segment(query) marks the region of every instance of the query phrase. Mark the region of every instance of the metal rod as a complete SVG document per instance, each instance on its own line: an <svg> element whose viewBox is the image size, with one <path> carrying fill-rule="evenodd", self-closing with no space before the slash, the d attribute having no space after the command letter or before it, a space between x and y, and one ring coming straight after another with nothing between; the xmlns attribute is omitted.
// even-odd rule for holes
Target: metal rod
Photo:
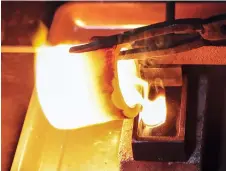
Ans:
<svg viewBox="0 0 226 171"><path fill-rule="evenodd" d="M173 22L171 21L175 20L175 2L171 1L167 2L166 3L166 21Z"/></svg>

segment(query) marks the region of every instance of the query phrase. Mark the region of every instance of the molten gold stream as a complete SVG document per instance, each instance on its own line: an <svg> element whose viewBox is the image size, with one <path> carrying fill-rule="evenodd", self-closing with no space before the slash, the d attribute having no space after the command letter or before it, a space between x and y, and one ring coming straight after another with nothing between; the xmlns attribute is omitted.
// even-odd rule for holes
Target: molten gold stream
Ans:
<svg viewBox="0 0 226 171"><path fill-rule="evenodd" d="M34 44L36 48L35 69L36 90L40 105L45 116L52 126L59 129L74 129L96 124L107 122L113 120L120 119L119 110L116 109L111 102L111 94L105 93L102 87L104 79L100 79L103 75L105 64L103 59L104 57L104 52L94 52L78 54L73 54L69 53L69 49L73 44L62 44L55 46L48 45L46 42L46 31L47 31L42 23L40 29L34 39Z"/></svg>
<svg viewBox="0 0 226 171"><path fill-rule="evenodd" d="M126 117L133 118L140 112L140 116L144 122L149 125L156 125L164 123L166 118L166 111L165 96L159 96L156 100L152 101L148 100L149 88L149 83L141 78L140 75L139 66L136 60L122 60L114 61L115 77L112 82L114 90L112 94L104 92L103 87L102 89L105 80L99 78L103 77L105 64L105 53L101 51L75 54L69 53L69 49L73 44L62 44L54 46L46 44L47 29L41 24L33 43L36 48L35 72L36 88L38 99L43 112L50 124L59 129L74 129L96 124L104 123L109 121L123 118L118 113L120 108Z"/></svg>
<svg viewBox="0 0 226 171"><path fill-rule="evenodd" d="M128 89L130 91L134 93L134 97L125 102L124 97L128 93L121 93L128 90L123 88L126 80L121 81L120 70L118 75L117 67L127 66L126 61L114 61L114 77L107 89L103 76L105 71L102 69L106 67L106 57L105 52L99 51L81 54L70 54L68 50L70 46L82 43L91 36L92 30L96 28L95 35L99 30L104 29L103 34L113 32L108 28L115 27L115 33L119 30L128 29L142 26L139 25L140 17L134 19L129 26L125 22L121 21L121 25L126 25L121 27L117 17L124 13L128 13L127 7L131 6L128 3L115 18L110 16L112 21L108 22L107 16L102 19L103 25L99 25L99 20L93 21L93 17L89 15L82 17L84 12L85 16L89 10L83 11L78 9L83 6L78 4L76 15L72 15L71 8L65 7L65 14L63 18L58 14L51 27L49 35L48 30L42 23L39 29L33 40L33 46L35 50L35 86L26 116L15 156L11 170L40 170L93 170L91 171L102 170L114 171L119 168L117 154L122 122L117 120L127 117L132 118L136 116L140 112L142 108L141 104L135 101L143 101L143 87L148 87L148 85L144 80L140 79L138 65L134 68L134 61L130 61L127 67L132 67L128 73L138 75L129 77L125 75L121 78L133 78ZM155 23L159 20L145 18L141 24ZM74 18L80 15L83 23L74 24ZM76 35L73 39L77 42L60 42L60 40L67 40ZM54 45L47 42L47 33L49 38ZM139 8L142 13L146 5ZM147 10L149 13L150 9L148 6ZM89 31L89 35L84 34ZM118 80L120 78L120 88ZM118 115L122 113L126 116ZM116 14L113 10L112 15ZM59 13L63 16L63 12ZM104 23L111 23L107 25Z"/></svg>
<svg viewBox="0 0 226 171"><path fill-rule="evenodd" d="M136 108L138 104L140 106L139 110L138 110L140 114L139 117L144 123L145 124L152 127L155 127L162 124L166 121L166 113L167 115L166 103L165 92L162 93L158 95L157 96L154 100L150 100L149 98L150 88L150 83L140 78L139 71L138 63L134 60L119 60L117 63L118 80L121 93L125 102L128 107L123 106L119 106L120 108L124 110L124 114L129 117L134 117L138 114L134 112L132 116L130 112L127 108ZM151 84L155 86L156 88L160 86L163 90L164 88L163 83L161 79L155 79Z"/></svg>

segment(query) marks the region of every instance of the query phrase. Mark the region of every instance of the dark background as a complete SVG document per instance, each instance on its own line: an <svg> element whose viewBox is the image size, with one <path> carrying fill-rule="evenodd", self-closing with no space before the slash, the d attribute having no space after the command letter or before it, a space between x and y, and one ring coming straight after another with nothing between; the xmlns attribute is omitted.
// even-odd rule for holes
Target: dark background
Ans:
<svg viewBox="0 0 226 171"><path fill-rule="evenodd" d="M34 84L33 61L33 54L1 54L2 70L2 106L1 110L2 116L2 162L1 169L4 171L10 170L15 151L23 124L25 116L30 99ZM10 2L4 1L2 4L1 24L2 28L1 32L2 36L1 41L2 45L31 45L32 34L36 31L38 21L42 20L48 27L50 27L55 10L65 2ZM206 17L219 13L223 11L226 12L226 3L222 3L216 6L212 4L203 5L202 10L196 12L197 8L193 8L192 4L181 5L180 13L185 17L195 17L191 15L200 15ZM225 130L222 134L226 136ZM222 156L222 163L225 161ZM202 2L197 6L202 6ZM215 148L213 142L213 149ZM222 171L226 170L224 167Z"/></svg>

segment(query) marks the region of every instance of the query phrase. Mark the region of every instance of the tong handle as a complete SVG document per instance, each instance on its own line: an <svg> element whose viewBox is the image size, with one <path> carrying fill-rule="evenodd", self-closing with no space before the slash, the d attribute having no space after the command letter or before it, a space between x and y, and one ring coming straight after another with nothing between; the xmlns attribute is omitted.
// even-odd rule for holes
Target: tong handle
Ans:
<svg viewBox="0 0 226 171"><path fill-rule="evenodd" d="M91 43L84 45L73 47L70 50L70 52L83 52L96 50L106 48L110 48L116 45L127 43L132 43L132 42L160 36L165 36L171 34L198 34L205 40L211 41L224 40L226 39L226 14L216 16L205 19L196 18L186 19L178 19L176 20L163 22L155 24L142 27L127 31L126 32L109 36L94 36Z"/></svg>

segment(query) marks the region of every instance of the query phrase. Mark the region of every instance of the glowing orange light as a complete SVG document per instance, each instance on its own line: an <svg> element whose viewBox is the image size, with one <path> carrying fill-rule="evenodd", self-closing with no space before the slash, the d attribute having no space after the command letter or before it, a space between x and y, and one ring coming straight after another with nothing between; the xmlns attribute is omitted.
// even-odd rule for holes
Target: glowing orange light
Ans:
<svg viewBox="0 0 226 171"><path fill-rule="evenodd" d="M132 29L145 26L146 25L138 24L134 24L118 25L105 25L107 24L103 25L90 25L86 24L83 20L79 19L75 19L74 22L76 25L84 29L102 29L100 30L108 29L106 30L113 29Z"/></svg>
<svg viewBox="0 0 226 171"><path fill-rule="evenodd" d="M82 20L78 19L76 19L75 22L75 24L81 27L87 26L86 25Z"/></svg>
<svg viewBox="0 0 226 171"><path fill-rule="evenodd" d="M141 102L142 98L142 97L136 88L136 84L138 76L136 65L134 60L119 60L117 63L118 77L118 81L120 89L124 98L125 102L128 106L132 108L133 107L139 102Z"/></svg>
<svg viewBox="0 0 226 171"><path fill-rule="evenodd" d="M50 123L55 127L61 129L72 129L105 122L110 121L115 119L115 112L111 105L105 103L106 95L101 90L102 83L100 83L98 79L103 73L103 69L105 64L103 58L105 57L104 52L95 52L76 54L69 53L69 49L72 45L63 44L55 46L50 46L45 43L47 33L47 29L41 28L36 36L34 40L34 44L37 48L35 69L36 85L36 89L39 101L44 114ZM163 114L159 114L148 99L148 94L149 88L148 83L140 78L139 72L139 68L135 60L119 60L116 65L117 74L118 80L117 84L124 100L125 105L122 108L120 103L123 103L118 96L112 98L114 102L120 104L116 107L128 111L123 113L129 117L135 117L141 108L137 105L142 105L141 117L149 118L144 116L150 112L154 113L149 116L154 117L155 115L159 115L154 123L153 119L147 119L145 123L153 124L162 123L165 119L159 119L160 116L166 116ZM156 104L162 105L162 100L157 100ZM113 80L111 84L116 84Z"/></svg>
<svg viewBox="0 0 226 171"><path fill-rule="evenodd" d="M155 127L162 124L166 121L167 108L166 107L166 101L165 96L161 95L154 100L155 101L146 100L144 101L144 105L143 109L140 113L140 117L145 124L152 127Z"/></svg>
<svg viewBox="0 0 226 171"><path fill-rule="evenodd" d="M140 78L137 63L135 60L119 60L117 63L118 78L120 90L124 100L127 105L131 108L138 104L142 104L142 108L140 110L140 119L142 119L145 124L154 127L164 123L166 119L166 102L165 95L160 95L153 101L148 100L149 88L148 82ZM143 96L142 94L138 89L138 87L142 87L143 91Z"/></svg>
<svg viewBox="0 0 226 171"><path fill-rule="evenodd" d="M69 53L69 49L72 45L63 44L55 46L49 46L45 44L44 37L48 34L45 34L46 30L42 28L39 32L34 43L37 47L36 60L35 67L36 89L40 105L44 114L52 126L61 129L72 129L105 122L113 120L112 108L104 101L106 96L101 90L101 84L99 79L103 73L104 61L101 57L105 58L103 53L101 52L74 54ZM43 43L44 41L44 45L40 45Z"/></svg>

